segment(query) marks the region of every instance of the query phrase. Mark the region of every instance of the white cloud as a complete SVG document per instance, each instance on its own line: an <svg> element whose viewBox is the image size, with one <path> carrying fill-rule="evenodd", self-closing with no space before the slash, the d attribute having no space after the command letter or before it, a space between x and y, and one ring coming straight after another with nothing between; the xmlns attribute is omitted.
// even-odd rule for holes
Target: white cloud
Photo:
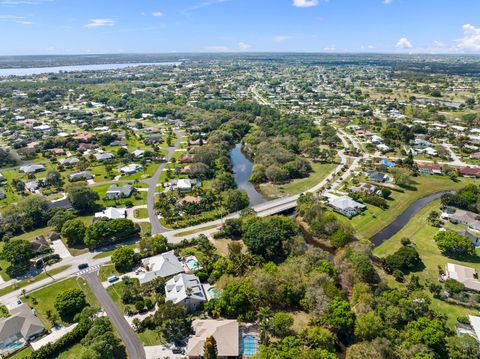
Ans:
<svg viewBox="0 0 480 359"><path fill-rule="evenodd" d="M158 11L159 12L154 12L153 11L152 16L157 17L161 17L165 15L163 13Z"/></svg>
<svg viewBox="0 0 480 359"><path fill-rule="evenodd" d="M27 18L22 16L10 15L0 15L0 21L3 22L11 22L16 23L21 25L25 25L29 26L35 24Z"/></svg>
<svg viewBox="0 0 480 359"><path fill-rule="evenodd" d="M293 36L289 35L277 35L273 37L273 41L276 42L282 42L287 41L293 39Z"/></svg>
<svg viewBox="0 0 480 359"><path fill-rule="evenodd" d="M241 51L245 51L247 50L252 46L244 42L240 42L239 44L239 48Z"/></svg>
<svg viewBox="0 0 480 359"><path fill-rule="evenodd" d="M85 25L85 27L90 28L94 28L108 26L112 26L114 25L114 21L112 19L104 18L100 18L98 19L91 19L90 22Z"/></svg>
<svg viewBox="0 0 480 359"><path fill-rule="evenodd" d="M391 4L393 1L394 0L384 0L383 3L387 5Z"/></svg>
<svg viewBox="0 0 480 359"><path fill-rule="evenodd" d="M329 47L324 47L323 50L325 51L332 52L336 50L335 46L331 46Z"/></svg>
<svg viewBox="0 0 480 359"><path fill-rule="evenodd" d="M469 24L465 24L463 27L464 37L458 40L458 45L457 45L460 49L474 51L480 51L480 28L478 28L473 25Z"/></svg>
<svg viewBox="0 0 480 359"><path fill-rule="evenodd" d="M313 7L319 5L319 1L317 0L293 0L293 6L302 8L309 7Z"/></svg>
<svg viewBox="0 0 480 359"><path fill-rule="evenodd" d="M208 46L206 49L210 52L231 52L231 49L225 46L219 45L211 45L213 46Z"/></svg>
<svg viewBox="0 0 480 359"><path fill-rule="evenodd" d="M405 37L401 37L397 43L396 43L395 47L399 49L411 49L413 48L412 43Z"/></svg>

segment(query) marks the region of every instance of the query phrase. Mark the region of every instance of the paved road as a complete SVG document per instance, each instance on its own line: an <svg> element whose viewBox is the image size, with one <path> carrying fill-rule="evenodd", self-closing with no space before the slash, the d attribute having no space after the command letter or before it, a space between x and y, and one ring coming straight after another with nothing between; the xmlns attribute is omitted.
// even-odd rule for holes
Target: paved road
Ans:
<svg viewBox="0 0 480 359"><path fill-rule="evenodd" d="M167 164L172 158L174 156L175 150L179 147L182 140L182 133L179 131L175 131L177 139L173 147L168 147L168 153L165 159L165 162L160 165L156 171L154 175L149 181L149 187L147 197L147 205L151 227L151 235L167 232L165 231L169 231L161 225L156 212L155 207L155 193L157 190L157 185L160 177Z"/></svg>
<svg viewBox="0 0 480 359"><path fill-rule="evenodd" d="M89 273L83 274L83 276L105 312L111 321L113 325L121 337L126 347L130 359L145 359L146 357L144 347L130 325L121 313L101 283L96 272L91 272Z"/></svg>

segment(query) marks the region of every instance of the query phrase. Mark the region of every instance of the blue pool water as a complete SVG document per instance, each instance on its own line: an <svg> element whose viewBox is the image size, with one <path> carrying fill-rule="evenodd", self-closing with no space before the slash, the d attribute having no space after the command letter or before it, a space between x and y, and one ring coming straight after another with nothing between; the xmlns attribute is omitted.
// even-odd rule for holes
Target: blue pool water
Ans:
<svg viewBox="0 0 480 359"><path fill-rule="evenodd" d="M193 270L199 269L198 268L198 262L194 259L188 259L186 262L189 268Z"/></svg>
<svg viewBox="0 0 480 359"><path fill-rule="evenodd" d="M211 298L215 299L218 298L219 294L217 290L213 287L210 287L207 291L210 297Z"/></svg>
<svg viewBox="0 0 480 359"><path fill-rule="evenodd" d="M19 348L25 345L23 344L25 343L19 342L12 342L14 343L7 344L5 347L6 350L11 350Z"/></svg>
<svg viewBox="0 0 480 359"><path fill-rule="evenodd" d="M242 338L242 354L245 355L255 355L257 352L257 341L255 337L253 336L248 335L243 337Z"/></svg>

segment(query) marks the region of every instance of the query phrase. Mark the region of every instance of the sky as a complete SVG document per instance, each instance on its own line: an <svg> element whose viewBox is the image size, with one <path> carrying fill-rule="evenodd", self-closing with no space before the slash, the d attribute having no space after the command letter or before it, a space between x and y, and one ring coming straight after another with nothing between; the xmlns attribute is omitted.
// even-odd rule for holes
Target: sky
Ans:
<svg viewBox="0 0 480 359"><path fill-rule="evenodd" d="M474 0L109 0L0 0L0 55L57 54L120 53L225 52L335 52L440 53L480 53L480 0Z"/></svg>

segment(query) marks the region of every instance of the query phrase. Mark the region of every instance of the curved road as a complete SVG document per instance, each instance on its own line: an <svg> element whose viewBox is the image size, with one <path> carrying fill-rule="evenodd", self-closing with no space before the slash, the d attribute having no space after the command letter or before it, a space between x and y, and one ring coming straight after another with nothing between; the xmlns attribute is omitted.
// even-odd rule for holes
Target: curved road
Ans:
<svg viewBox="0 0 480 359"><path fill-rule="evenodd" d="M168 153L165 159L165 162L160 165L153 176L153 177L148 180L149 187L147 197L147 207L150 221L151 225L151 235L167 232L165 231L169 231L161 225L156 212L155 207L155 194L157 190L157 185L160 177L163 171L168 163L172 158L174 156L175 150L179 147L183 137L181 131L174 131L177 136L177 139L173 147L168 147Z"/></svg>

